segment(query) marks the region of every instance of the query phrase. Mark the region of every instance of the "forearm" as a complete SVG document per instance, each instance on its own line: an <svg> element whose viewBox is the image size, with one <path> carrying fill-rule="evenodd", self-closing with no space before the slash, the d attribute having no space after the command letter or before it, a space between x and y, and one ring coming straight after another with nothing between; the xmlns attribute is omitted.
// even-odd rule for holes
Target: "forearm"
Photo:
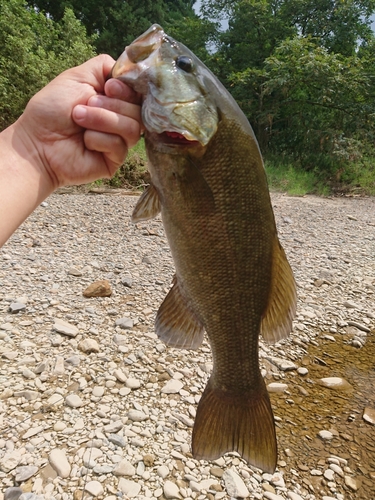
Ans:
<svg viewBox="0 0 375 500"><path fill-rule="evenodd" d="M19 132L19 123L17 122L12 126L0 133L0 247L4 244L11 235L32 212L53 190L53 186L49 177L43 171L43 167L36 148L31 144L27 144L27 140Z"/></svg>

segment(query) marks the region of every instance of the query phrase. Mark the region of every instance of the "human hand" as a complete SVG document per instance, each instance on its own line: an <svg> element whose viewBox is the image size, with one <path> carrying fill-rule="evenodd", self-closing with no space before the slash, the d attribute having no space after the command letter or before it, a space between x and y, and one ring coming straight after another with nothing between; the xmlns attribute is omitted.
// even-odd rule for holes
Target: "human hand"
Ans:
<svg viewBox="0 0 375 500"><path fill-rule="evenodd" d="M18 140L22 142L24 156L28 154L33 163L50 182L51 191L60 186L86 183L100 178L111 177L124 160L129 148L136 144L140 136L141 122L139 99L135 92L121 82L113 79L105 81L114 63L110 56L100 55L77 67L63 72L33 97L28 104L24 113L16 123Z"/></svg>

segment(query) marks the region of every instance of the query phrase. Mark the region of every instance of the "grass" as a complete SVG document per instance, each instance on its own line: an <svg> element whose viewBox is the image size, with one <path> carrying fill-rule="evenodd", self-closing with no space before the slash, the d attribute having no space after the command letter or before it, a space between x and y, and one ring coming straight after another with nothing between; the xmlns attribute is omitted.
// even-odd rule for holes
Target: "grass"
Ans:
<svg viewBox="0 0 375 500"><path fill-rule="evenodd" d="M375 196L375 157L368 157L356 162L351 162L343 169L338 170L335 175L322 170L305 170L285 158L281 161L276 158L269 158L265 160L265 165L270 191L280 191L285 192L292 196L303 196L307 194L314 194L320 196L327 196L340 193L366 195ZM142 189L149 181L149 175L147 171L147 159L144 142L142 138L136 146L131 149L125 162L116 173L112 179L97 181L94 185L117 187L132 189Z"/></svg>
<svg viewBox="0 0 375 500"><path fill-rule="evenodd" d="M330 194L330 190L326 184L325 186L313 171L305 171L291 164L276 164L270 161L266 161L265 165L269 186L271 191L280 191L285 192L292 196L303 196L307 194L317 194L321 196L326 196Z"/></svg>

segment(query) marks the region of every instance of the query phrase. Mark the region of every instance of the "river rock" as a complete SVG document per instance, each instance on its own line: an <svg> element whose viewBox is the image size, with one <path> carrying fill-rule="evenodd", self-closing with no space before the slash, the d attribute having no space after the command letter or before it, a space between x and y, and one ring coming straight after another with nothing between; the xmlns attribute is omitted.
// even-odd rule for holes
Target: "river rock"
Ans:
<svg viewBox="0 0 375 500"><path fill-rule="evenodd" d="M178 499L182 498L179 492L179 488L176 484L171 481L167 480L168 481L165 481L163 489L164 495L166 499Z"/></svg>
<svg viewBox="0 0 375 500"><path fill-rule="evenodd" d="M135 467L127 460L123 458L116 466L113 472L115 476L134 476L136 471Z"/></svg>
<svg viewBox="0 0 375 500"><path fill-rule="evenodd" d="M70 337L76 337L79 332L78 328L63 320L59 318L56 318L53 327L57 332Z"/></svg>
<svg viewBox="0 0 375 500"><path fill-rule="evenodd" d="M249 492L244 482L238 474L232 469L229 469L224 472L223 476L223 480L225 485L225 489L230 497L241 498L246 498L249 496Z"/></svg>
<svg viewBox="0 0 375 500"><path fill-rule="evenodd" d="M375 425L375 409L366 407L364 410L363 415L363 419L367 422L373 425Z"/></svg>
<svg viewBox="0 0 375 500"><path fill-rule="evenodd" d="M87 298L98 297L110 297L112 294L112 290L110 284L107 280L99 280L89 285L83 292L83 296Z"/></svg>
<svg viewBox="0 0 375 500"><path fill-rule="evenodd" d="M97 497L103 495L104 491L102 484L98 481L97 480L93 480L88 482L85 486L85 490L94 497Z"/></svg>
<svg viewBox="0 0 375 500"><path fill-rule="evenodd" d="M123 478L121 478L118 485L119 490L123 493L129 498L132 498L137 497L141 489L141 485L137 482L128 480Z"/></svg>
<svg viewBox="0 0 375 500"><path fill-rule="evenodd" d="M83 340L79 343L78 348L83 352L87 354L92 353L92 352L97 353L100 351L98 343L95 339L88 338Z"/></svg>
<svg viewBox="0 0 375 500"><path fill-rule="evenodd" d="M331 389L342 390L344 391L353 389L353 387L344 379L340 377L326 377L328 378L323 378L319 380L319 384L325 387L327 387Z"/></svg>
<svg viewBox="0 0 375 500"><path fill-rule="evenodd" d="M71 467L66 455L65 450L56 448L50 452L49 457L49 462L52 467L61 478L65 478L69 477L71 471Z"/></svg>

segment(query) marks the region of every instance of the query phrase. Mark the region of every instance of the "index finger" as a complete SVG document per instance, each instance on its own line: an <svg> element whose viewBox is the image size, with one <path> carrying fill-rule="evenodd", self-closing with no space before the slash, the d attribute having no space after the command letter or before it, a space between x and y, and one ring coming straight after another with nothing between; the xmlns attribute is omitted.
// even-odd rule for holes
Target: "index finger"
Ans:
<svg viewBox="0 0 375 500"><path fill-rule="evenodd" d="M142 100L141 95L136 92L124 83L118 80L119 79L110 78L105 84L104 90L106 95L109 97L120 99L134 104L141 104Z"/></svg>

